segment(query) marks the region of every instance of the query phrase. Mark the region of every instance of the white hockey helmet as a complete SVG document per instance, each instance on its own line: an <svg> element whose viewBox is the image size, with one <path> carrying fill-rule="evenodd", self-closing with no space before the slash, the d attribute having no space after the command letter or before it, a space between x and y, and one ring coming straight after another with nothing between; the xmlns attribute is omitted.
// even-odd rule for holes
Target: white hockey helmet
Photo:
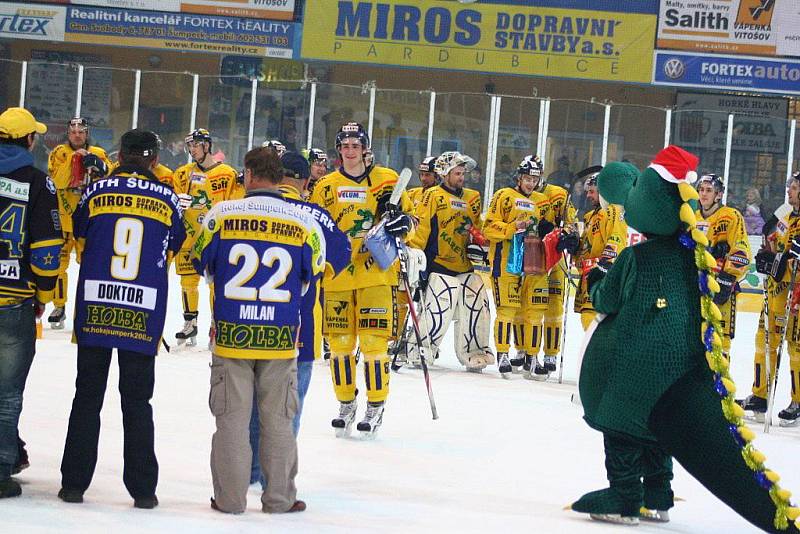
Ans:
<svg viewBox="0 0 800 534"><path fill-rule="evenodd" d="M465 166L466 173L472 170L478 165L473 158L456 151L443 152L436 160L435 167L435 172L439 177L444 178L455 168L459 166Z"/></svg>
<svg viewBox="0 0 800 534"><path fill-rule="evenodd" d="M279 158L286 152L286 148L284 144L278 140L269 140L262 143L262 147L272 148L276 151Z"/></svg>

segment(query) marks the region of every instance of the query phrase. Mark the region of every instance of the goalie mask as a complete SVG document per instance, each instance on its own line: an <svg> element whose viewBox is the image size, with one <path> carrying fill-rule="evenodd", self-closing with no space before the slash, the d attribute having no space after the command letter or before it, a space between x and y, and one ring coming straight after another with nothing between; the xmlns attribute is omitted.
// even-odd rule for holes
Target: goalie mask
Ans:
<svg viewBox="0 0 800 534"><path fill-rule="evenodd" d="M470 157L455 151L448 151L443 153L436 159L435 166L435 171L438 176L443 179L455 168L459 166L465 166L465 172L469 172L477 166L476 162Z"/></svg>

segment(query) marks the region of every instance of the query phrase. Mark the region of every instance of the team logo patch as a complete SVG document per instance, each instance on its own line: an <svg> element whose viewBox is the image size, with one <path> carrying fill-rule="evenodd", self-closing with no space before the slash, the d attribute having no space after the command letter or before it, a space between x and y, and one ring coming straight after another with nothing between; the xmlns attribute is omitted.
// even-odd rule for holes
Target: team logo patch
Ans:
<svg viewBox="0 0 800 534"><path fill-rule="evenodd" d="M337 315L341 315L348 305L348 301L339 301L339 303L338 304L333 306L333 309Z"/></svg>
<svg viewBox="0 0 800 534"><path fill-rule="evenodd" d="M360 187L339 187L337 190L337 197L339 202L358 203L362 204L367 202L367 193L366 188Z"/></svg>
<svg viewBox="0 0 800 534"><path fill-rule="evenodd" d="M515 199L515 208L519 210L526 211L533 211L535 206L534 203L526 199Z"/></svg>
<svg viewBox="0 0 800 534"><path fill-rule="evenodd" d="M735 267L739 268L747 266L750 262L747 256L741 251L740 251L733 254L728 257L728 261L734 265Z"/></svg>
<svg viewBox="0 0 800 534"><path fill-rule="evenodd" d="M461 200L451 198L450 201L450 207L453 209L463 211L467 209L467 203Z"/></svg>

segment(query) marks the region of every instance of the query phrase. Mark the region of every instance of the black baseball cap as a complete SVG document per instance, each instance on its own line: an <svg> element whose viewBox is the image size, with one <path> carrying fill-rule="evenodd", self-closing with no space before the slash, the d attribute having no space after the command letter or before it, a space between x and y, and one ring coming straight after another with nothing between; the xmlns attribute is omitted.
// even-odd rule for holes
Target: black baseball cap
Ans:
<svg viewBox="0 0 800 534"><path fill-rule="evenodd" d="M303 180L307 179L310 175L310 168L307 159L297 152L292 152L286 151L280 159L283 167L284 175L292 177L296 179Z"/></svg>
<svg viewBox="0 0 800 534"><path fill-rule="evenodd" d="M136 155L146 157L156 154L159 150L160 141L157 135L150 131L139 129L134 129L127 132L121 137L120 146L120 152L131 155Z"/></svg>

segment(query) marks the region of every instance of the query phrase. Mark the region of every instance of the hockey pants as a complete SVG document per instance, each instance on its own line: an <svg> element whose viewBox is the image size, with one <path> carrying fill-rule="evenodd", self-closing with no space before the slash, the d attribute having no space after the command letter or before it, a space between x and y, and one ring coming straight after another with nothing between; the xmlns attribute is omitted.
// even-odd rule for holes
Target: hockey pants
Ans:
<svg viewBox="0 0 800 534"><path fill-rule="evenodd" d="M432 273L429 277L428 285L423 298L424 309L419 315L423 347L431 351L426 353L427 358L433 358L438 351L443 338L447 332L452 321L456 322L454 339L456 356L460 363L468 367L476 366L476 361L470 362L471 357L480 360L479 366L487 364L486 355L490 353L488 328L490 313L487 294L480 275L475 273L465 273L454 276ZM414 335L409 340L409 356L412 361L419 361L419 349Z"/></svg>
<svg viewBox="0 0 800 534"><path fill-rule="evenodd" d="M786 336L787 348L783 352L784 363L788 351L791 383L791 397L793 402L800 402L800 326L797 320L797 314L790 315L789 328ZM767 399L767 388L764 314L762 310L756 335L755 345L754 378L752 389L754 395L763 399ZM770 303L769 327L770 331L769 343L770 355L770 371L769 376L773 378L776 369L778 345L781 337L783 316L785 312L784 308L786 299L784 294L777 298L773 297L775 304Z"/></svg>
<svg viewBox="0 0 800 534"><path fill-rule="evenodd" d="M61 250L59 258L59 269L53 299L53 303L55 307L65 307L67 301L68 281L68 269L72 252L75 247L75 241L72 233L63 232L64 244Z"/></svg>
<svg viewBox="0 0 800 534"><path fill-rule="evenodd" d="M563 327L562 323L564 315L564 292L566 281L565 271L566 267L565 263L562 259L551 271L548 277L548 291L549 297L546 309L544 313L544 334L543 338L544 346L544 354L547 356L555 356L559 353Z"/></svg>
<svg viewBox="0 0 800 534"><path fill-rule="evenodd" d="M533 356L538 354L543 336L542 325L548 303L548 276L516 276L504 274L492 280L496 311L494 326L495 345L498 353L509 352L513 334L513 340L516 350Z"/></svg>

